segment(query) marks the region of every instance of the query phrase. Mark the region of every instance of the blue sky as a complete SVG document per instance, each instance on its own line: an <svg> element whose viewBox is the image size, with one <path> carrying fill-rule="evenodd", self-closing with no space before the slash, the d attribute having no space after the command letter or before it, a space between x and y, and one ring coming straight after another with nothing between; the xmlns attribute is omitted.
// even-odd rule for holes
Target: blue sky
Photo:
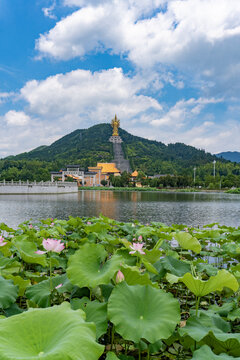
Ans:
<svg viewBox="0 0 240 360"><path fill-rule="evenodd" d="M136 135L168 143L183 142L214 153L229 150L240 150L238 135L240 130L239 110L240 84L240 0L35 0L0 0L0 112L1 130L0 157L27 151L44 144L49 144L71 131L110 121L116 112L121 121L121 127Z"/></svg>

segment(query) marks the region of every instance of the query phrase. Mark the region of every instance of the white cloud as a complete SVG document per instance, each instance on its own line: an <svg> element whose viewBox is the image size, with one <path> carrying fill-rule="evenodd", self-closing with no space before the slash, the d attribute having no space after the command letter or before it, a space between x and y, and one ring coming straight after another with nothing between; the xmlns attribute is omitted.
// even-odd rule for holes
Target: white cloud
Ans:
<svg viewBox="0 0 240 360"><path fill-rule="evenodd" d="M56 5L56 1L53 1L52 5L51 6L47 8L43 8L42 10L45 16L50 18L51 19L56 19L56 17L53 13L54 8L55 10Z"/></svg>
<svg viewBox="0 0 240 360"><path fill-rule="evenodd" d="M124 55L139 69L161 71L163 67L174 69L183 74L182 79L169 78L169 82L178 89L182 89L187 81L190 86L199 88L205 96L239 96L240 84L238 80L240 73L240 0L145 0L141 1L133 0L65 0L64 5L69 6L77 6L79 9L57 23L49 32L42 34L36 42L36 48L39 54L38 59L47 56L60 60L67 60L77 57L81 58L92 52L108 52L112 54Z"/></svg>
<svg viewBox="0 0 240 360"><path fill-rule="evenodd" d="M34 80L27 82L20 92L19 101L25 101L24 112L20 111L10 110L0 119L2 123L1 129L2 139L9 139L0 145L0 157L29 150L43 144L48 144L76 129L89 127L98 123L109 123L116 112L121 121L121 127L133 134L167 143L172 142L182 142L208 150L213 152L238 149L238 140L236 136L240 127L235 120L239 112L235 102L227 111L225 115L226 121L219 124L209 109L224 100L220 98L206 97L183 99L172 106L162 105L153 97L143 95L156 80L154 76L147 79L139 75L131 77L124 74L121 68L92 72L85 70L77 70L64 74L52 76L40 81ZM15 125L23 125L20 132L16 132Z"/></svg>
<svg viewBox="0 0 240 360"><path fill-rule="evenodd" d="M26 100L29 105L29 110L33 113L39 116L45 116L46 120L50 118L57 118L67 116L72 117L72 124L79 122L79 118L93 122L93 123L106 121L106 116L111 116L116 112L123 118L128 118L142 112L152 109L161 110L161 106L158 101L150 97L136 94L147 85L140 77L136 76L132 78L125 76L120 68L114 68L93 73L85 70L77 70L64 74L59 74L48 78L42 81L29 81L21 90L21 97Z"/></svg>
<svg viewBox="0 0 240 360"><path fill-rule="evenodd" d="M7 112L4 117L5 122L9 125L19 126L23 126L27 125L30 121L30 117L28 115L21 111L19 111L11 110Z"/></svg>
<svg viewBox="0 0 240 360"><path fill-rule="evenodd" d="M204 107L210 104L215 104L223 101L223 99L207 98L199 98L197 99L191 98L188 100L180 100L173 106L161 117L157 119L153 119L150 124L156 127L162 126L166 127L166 126L170 127L174 126L177 128L184 126L189 125L189 122L193 120L196 116L200 114Z"/></svg>
<svg viewBox="0 0 240 360"><path fill-rule="evenodd" d="M10 93L6 92L0 92L0 104L4 102L9 98L13 96L15 94L12 92L8 92Z"/></svg>

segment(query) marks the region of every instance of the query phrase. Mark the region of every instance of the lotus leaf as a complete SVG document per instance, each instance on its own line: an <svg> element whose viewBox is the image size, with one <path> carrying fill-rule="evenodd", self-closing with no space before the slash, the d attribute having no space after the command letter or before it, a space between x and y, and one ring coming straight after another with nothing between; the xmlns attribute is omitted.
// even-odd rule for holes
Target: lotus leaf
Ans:
<svg viewBox="0 0 240 360"><path fill-rule="evenodd" d="M50 288L50 279L41 282L35 285L28 287L26 291L26 297L36 304L41 307L46 307L50 306L50 297L51 293ZM57 286L62 283L64 287L66 281L68 284L68 280L65 274L61 276L57 276L53 278L52 279L52 287L53 289Z"/></svg>
<svg viewBox="0 0 240 360"><path fill-rule="evenodd" d="M178 329L179 334L182 336L188 336L195 340L195 341L200 342L204 337L208 335L208 334L211 329L215 332L215 331L219 333L226 333L230 331L231 330L230 325L217 314L213 314L212 312L207 312L201 311L199 317L195 316L191 316L187 321L187 322L186 326Z"/></svg>
<svg viewBox="0 0 240 360"><path fill-rule="evenodd" d="M192 360L230 360L237 359L230 356L223 354L217 355L212 352L210 347L206 345L205 345L201 347L201 348L194 352Z"/></svg>
<svg viewBox="0 0 240 360"><path fill-rule="evenodd" d="M189 318L185 327L179 329L178 331L181 336L187 336L193 339L198 342L202 341L206 344L211 346L217 354L224 352L234 356L240 356L240 333L230 333L231 329L230 324L224 320L217 314L213 314L212 311L206 312L201 311L200 315L199 317L193 316Z"/></svg>
<svg viewBox="0 0 240 360"><path fill-rule="evenodd" d="M0 276L0 308L4 308L2 309L8 308L11 304L15 302L18 295L18 286L14 285L13 281L11 280L7 280Z"/></svg>
<svg viewBox="0 0 240 360"><path fill-rule="evenodd" d="M156 289L148 285L144 286L138 285L130 286L125 283L127 282L122 282L113 290L108 303L108 314L111 321L115 326L117 331L124 339L131 340L137 343L143 338L152 343L156 342L157 340L167 338L171 335L180 319L180 311L178 302L172 295L161 290Z"/></svg>
<svg viewBox="0 0 240 360"><path fill-rule="evenodd" d="M108 284L115 273L120 267L121 257L117 255L113 255L110 260L106 260L107 256L107 252L105 250L103 245L86 243L73 255L69 259L68 267L67 272L68 277L72 284L77 285L80 287L88 287L93 288L101 284Z"/></svg>
<svg viewBox="0 0 240 360"><path fill-rule="evenodd" d="M191 271L190 264L187 263L174 258L171 256L166 256L166 257L160 260L160 261L163 265L164 268L170 272L170 273L179 277L183 276L186 273Z"/></svg>
<svg viewBox="0 0 240 360"><path fill-rule="evenodd" d="M143 285L150 285L155 287L158 288L158 284L156 283L152 283L152 281L151 281L148 273L141 274L138 268L125 265L121 265L121 270L128 285L138 285L136 284Z"/></svg>
<svg viewBox="0 0 240 360"><path fill-rule="evenodd" d="M200 253L201 249L201 245L197 238L186 232L179 232L177 233L173 233L174 238L176 239L181 247L188 250L191 250L196 253Z"/></svg>
<svg viewBox="0 0 240 360"><path fill-rule="evenodd" d="M195 294L195 296L200 297L204 296L212 292L217 291L222 291L224 287L225 287L229 288L235 292L237 291L239 287L238 283L236 279L232 274L227 271L223 269L224 270L219 270L216 276L212 276L206 281L201 280L194 277L190 273L186 273L184 276L179 279L181 281L189 288L191 292Z"/></svg>
<svg viewBox="0 0 240 360"><path fill-rule="evenodd" d="M22 236L18 236L13 242L19 253L23 261L27 262L25 263L39 264L45 267L47 266L46 257L46 255L41 255L34 253L37 251L37 247L35 243L28 241L26 237Z"/></svg>
<svg viewBox="0 0 240 360"><path fill-rule="evenodd" d="M114 354L116 353L110 352L108 352L106 356L106 360L119 360L119 358Z"/></svg>
<svg viewBox="0 0 240 360"><path fill-rule="evenodd" d="M22 360L35 360L39 359L50 360L97 360L103 352L104 347L95 342L95 325L90 323L86 323L83 319L81 310L73 311L66 302L61 305L45 309L34 309L11 317L0 321L0 356L1 360L11 360L15 359Z"/></svg>
<svg viewBox="0 0 240 360"><path fill-rule="evenodd" d="M96 326L96 337L97 339L101 336L106 333L108 325L107 316L107 304L105 303L101 303L96 300L97 301L91 301L87 298L86 297L81 299L75 298L71 300L71 305L74 310L78 309L82 309L86 314L86 321L89 322L94 322Z"/></svg>
<svg viewBox="0 0 240 360"><path fill-rule="evenodd" d="M19 288L19 294L17 295L22 296L23 296L27 287L31 285L31 281L29 280L25 280L21 277L20 276L8 275L7 278L13 280L14 284L18 286Z"/></svg>

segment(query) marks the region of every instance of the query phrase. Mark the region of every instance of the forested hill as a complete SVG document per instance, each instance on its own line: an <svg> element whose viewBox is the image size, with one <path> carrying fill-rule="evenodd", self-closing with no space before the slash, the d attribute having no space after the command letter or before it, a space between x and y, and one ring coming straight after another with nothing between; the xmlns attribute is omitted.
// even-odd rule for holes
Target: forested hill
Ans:
<svg viewBox="0 0 240 360"><path fill-rule="evenodd" d="M234 162L240 163L240 152L235 151L233 152L230 151L226 152L222 152L215 155L220 158L221 158Z"/></svg>
<svg viewBox="0 0 240 360"><path fill-rule="evenodd" d="M112 128L110 124L101 124L90 127L89 129L77 130L61 138L49 146L41 146L29 152L6 158L11 161L26 160L36 160L53 163L54 170L58 167L63 167L67 164L74 163L80 164L83 167L94 166L98 162L108 162L113 158L112 145L108 140L112 133ZM129 160L133 169L141 169L149 175L159 173L180 173L186 169L195 166L203 165L212 161L217 158L209 153L181 143L172 144L166 145L160 142L150 140L132 135L123 129L119 129L119 133L124 142L123 148L126 156Z"/></svg>

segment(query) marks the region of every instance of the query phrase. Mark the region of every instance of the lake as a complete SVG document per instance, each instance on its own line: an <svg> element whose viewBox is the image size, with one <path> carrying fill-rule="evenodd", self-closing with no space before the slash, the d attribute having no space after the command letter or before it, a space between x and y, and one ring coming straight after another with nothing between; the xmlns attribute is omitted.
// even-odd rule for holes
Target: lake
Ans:
<svg viewBox="0 0 240 360"><path fill-rule="evenodd" d="M157 221L165 223L169 225L175 223L196 226L202 226L209 223L218 222L225 225L238 227L240 224L240 195L227 194L221 193L183 193L139 192L108 191L85 190L75 194L43 195L0 195L0 222L4 222L8 225L16 228L18 224L26 220L31 219L35 220L49 217L67 219L69 215L82 217L97 216L101 213L106 216L121 221L131 221L137 219L143 223L147 223L151 221Z"/></svg>

